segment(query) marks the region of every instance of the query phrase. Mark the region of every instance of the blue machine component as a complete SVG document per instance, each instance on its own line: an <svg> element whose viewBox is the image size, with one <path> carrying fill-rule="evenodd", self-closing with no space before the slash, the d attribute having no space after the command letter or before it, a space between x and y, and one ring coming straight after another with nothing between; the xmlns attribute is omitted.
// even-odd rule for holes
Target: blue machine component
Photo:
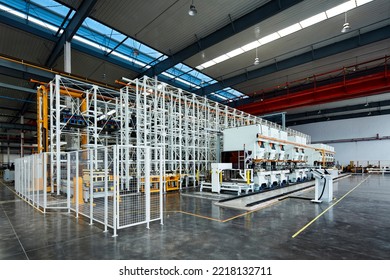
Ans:
<svg viewBox="0 0 390 280"><path fill-rule="evenodd" d="M62 110L60 120L63 124L64 122L66 126L74 127L78 127L78 128L82 127L86 127L88 125L87 121L84 116L73 114L68 110Z"/></svg>

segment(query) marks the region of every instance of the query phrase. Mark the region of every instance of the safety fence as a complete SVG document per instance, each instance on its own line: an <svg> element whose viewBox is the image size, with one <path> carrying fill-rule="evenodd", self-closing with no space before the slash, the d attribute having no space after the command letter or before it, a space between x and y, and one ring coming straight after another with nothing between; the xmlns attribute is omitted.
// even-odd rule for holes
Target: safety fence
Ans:
<svg viewBox="0 0 390 280"><path fill-rule="evenodd" d="M15 160L15 189L19 196L31 205L45 212L51 210L66 210L70 212L74 212L76 217L82 216L89 220L91 224L96 223L103 224L105 231L112 229L115 237L118 229L146 223L148 228L150 222L160 220L163 224L163 207L164 173L162 161L162 150L157 148L116 145L94 149L60 153L60 161L49 153L36 154ZM60 166L55 166L60 162Z"/></svg>

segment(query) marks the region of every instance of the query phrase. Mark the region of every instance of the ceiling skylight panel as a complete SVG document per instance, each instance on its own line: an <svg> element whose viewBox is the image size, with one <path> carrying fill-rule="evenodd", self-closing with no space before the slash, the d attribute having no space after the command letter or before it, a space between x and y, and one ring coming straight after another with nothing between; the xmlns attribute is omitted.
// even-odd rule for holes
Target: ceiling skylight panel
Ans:
<svg viewBox="0 0 390 280"><path fill-rule="evenodd" d="M305 28L307 27L315 24L325 20L327 19L326 13L324 12L321 13L306 19L300 22L300 25L303 27L301 28Z"/></svg>
<svg viewBox="0 0 390 280"><path fill-rule="evenodd" d="M227 91L233 95L235 95L237 97L244 95L240 92L231 88L227 88L229 89Z"/></svg>
<svg viewBox="0 0 390 280"><path fill-rule="evenodd" d="M186 65L182 63L178 63L180 64L176 64L174 67L179 69L184 72L188 72L192 71L192 68L191 68Z"/></svg>
<svg viewBox="0 0 390 280"><path fill-rule="evenodd" d="M109 49L97 43L90 40L89 40L77 35L76 35L72 38L78 41L93 47L101 50L108 53Z"/></svg>
<svg viewBox="0 0 390 280"><path fill-rule="evenodd" d="M53 0L30 0L29 2L35 3L36 4L40 6L50 10L60 15L64 16L68 13L70 9L67 7Z"/></svg>
<svg viewBox="0 0 390 280"><path fill-rule="evenodd" d="M194 88L198 87L197 85L190 82L181 78L175 78L176 80L191 87L195 87Z"/></svg>
<svg viewBox="0 0 390 280"><path fill-rule="evenodd" d="M27 15L24 13L18 11L6 6L0 4L0 10L2 10L9 13L21 18L26 19L27 19Z"/></svg>
<svg viewBox="0 0 390 280"><path fill-rule="evenodd" d="M169 78L174 79L175 77L175 76L170 74L166 72L162 72L161 74Z"/></svg>
<svg viewBox="0 0 390 280"><path fill-rule="evenodd" d="M326 11L327 17L330 18L348 11L356 7L356 3L355 0L351 0L349 1L344 3L337 6Z"/></svg>
<svg viewBox="0 0 390 280"><path fill-rule="evenodd" d="M48 29L52 31L56 32L58 31L58 27L56 27L43 21L30 16L29 18L29 22L30 21L38 25Z"/></svg>

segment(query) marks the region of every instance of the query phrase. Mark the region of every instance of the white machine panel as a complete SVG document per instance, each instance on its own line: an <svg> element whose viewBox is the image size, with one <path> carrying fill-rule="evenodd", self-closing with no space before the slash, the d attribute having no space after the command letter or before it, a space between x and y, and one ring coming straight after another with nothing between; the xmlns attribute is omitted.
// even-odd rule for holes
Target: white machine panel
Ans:
<svg viewBox="0 0 390 280"><path fill-rule="evenodd" d="M233 128L225 129L223 132L223 151L228 151L249 150L254 151L257 144L257 134L262 132L262 125L248 125L250 126L245 126Z"/></svg>

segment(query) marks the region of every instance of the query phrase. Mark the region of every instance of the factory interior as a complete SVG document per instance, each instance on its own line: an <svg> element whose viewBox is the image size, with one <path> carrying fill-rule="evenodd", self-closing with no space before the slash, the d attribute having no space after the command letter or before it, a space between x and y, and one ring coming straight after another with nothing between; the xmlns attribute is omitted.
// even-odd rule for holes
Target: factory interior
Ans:
<svg viewBox="0 0 390 280"><path fill-rule="evenodd" d="M109 1L105 0L0 0L0 260L356 260L390 260L390 62L390 0L248 0L244 1L220 0Z"/></svg>

